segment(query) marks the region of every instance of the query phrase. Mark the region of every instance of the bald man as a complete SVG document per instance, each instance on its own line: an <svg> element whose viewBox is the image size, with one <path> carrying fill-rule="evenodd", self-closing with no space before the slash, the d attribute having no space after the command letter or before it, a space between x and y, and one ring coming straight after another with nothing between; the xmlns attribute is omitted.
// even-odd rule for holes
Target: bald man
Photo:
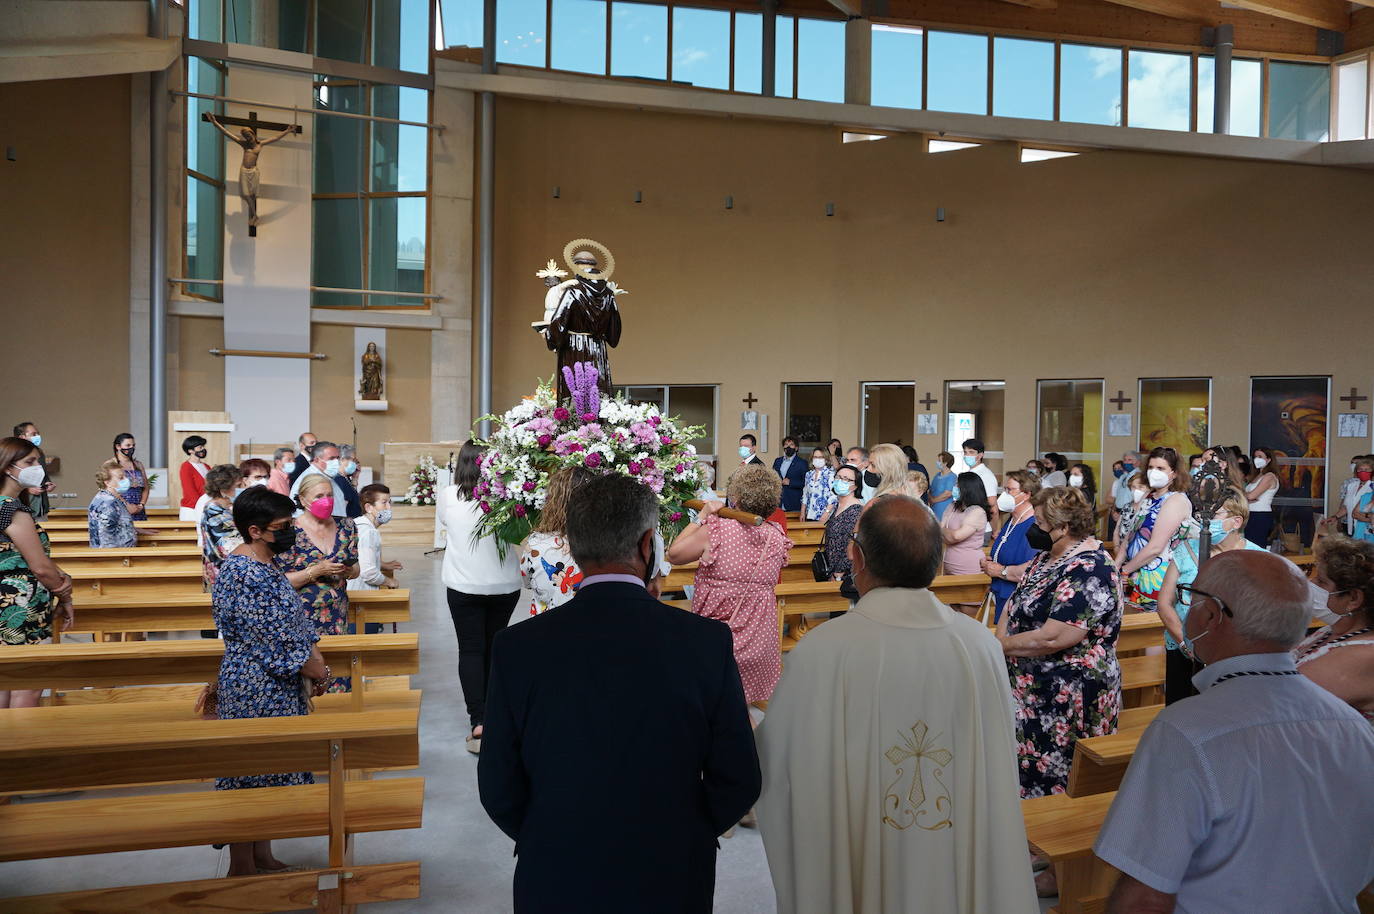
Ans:
<svg viewBox="0 0 1374 914"><path fill-rule="evenodd" d="M1308 583L1291 562L1264 551L1234 550L1209 558L1194 580L1182 647L1206 666L1192 679L1200 694L1165 707L1144 733L1094 848L1097 856L1123 872L1107 906L1110 912L1312 911L1356 913L1356 895L1374 879L1374 732L1359 712L1298 673L1290 651L1302 638L1311 616Z"/></svg>
<svg viewBox="0 0 1374 914"><path fill-rule="evenodd" d="M1021 817L1009 681L1001 650L988 628L940 602L928 589L941 564L942 543L938 521L927 507L905 495L888 495L869 503L848 552L860 598L852 610L814 630L793 650L757 736L765 783L757 811L781 914L866 914L1020 912L1037 910Z"/></svg>

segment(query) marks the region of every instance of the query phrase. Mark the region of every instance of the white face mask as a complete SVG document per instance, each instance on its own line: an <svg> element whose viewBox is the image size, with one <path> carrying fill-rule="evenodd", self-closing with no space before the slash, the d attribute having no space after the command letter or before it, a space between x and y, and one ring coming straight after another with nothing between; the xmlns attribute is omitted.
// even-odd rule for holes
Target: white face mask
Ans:
<svg viewBox="0 0 1374 914"><path fill-rule="evenodd" d="M1169 475L1163 470L1155 468L1147 471L1147 481L1152 489L1159 489L1169 484Z"/></svg>
<svg viewBox="0 0 1374 914"><path fill-rule="evenodd" d="M823 458L816 457L812 459L811 463L814 468L821 469L827 465L827 461Z"/></svg>
<svg viewBox="0 0 1374 914"><path fill-rule="evenodd" d="M1069 486L1076 488L1082 488L1084 481L1082 475L1077 474L1069 476Z"/></svg>
<svg viewBox="0 0 1374 914"><path fill-rule="evenodd" d="M1144 499L1146 492L1141 489L1132 489L1132 499L1133 503L1138 504Z"/></svg>
<svg viewBox="0 0 1374 914"><path fill-rule="evenodd" d="M1258 469L1264 469L1269 463L1268 459L1264 457L1255 457L1253 460L1253 465Z"/></svg>
<svg viewBox="0 0 1374 914"><path fill-rule="evenodd" d="M1004 491L997 496L996 505L999 511L1004 513L1011 512L1015 507L1015 497L1010 493Z"/></svg>
<svg viewBox="0 0 1374 914"><path fill-rule="evenodd" d="M23 488L35 488L43 485L45 474L44 468L40 463L22 468L13 477Z"/></svg>

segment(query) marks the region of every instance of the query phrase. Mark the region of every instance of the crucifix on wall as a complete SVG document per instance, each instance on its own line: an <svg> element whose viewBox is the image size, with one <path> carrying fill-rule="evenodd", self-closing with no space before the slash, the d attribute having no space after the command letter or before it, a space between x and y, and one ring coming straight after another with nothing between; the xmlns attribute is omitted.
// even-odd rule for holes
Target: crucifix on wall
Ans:
<svg viewBox="0 0 1374 914"><path fill-rule="evenodd" d="M1122 410L1125 404L1133 402L1132 398L1124 397L1124 391L1118 389L1117 397L1109 398L1109 402L1115 405L1118 411Z"/></svg>
<svg viewBox="0 0 1374 914"><path fill-rule="evenodd" d="M202 113L202 119L212 124L228 139L243 148L243 154L239 177L239 192L248 214L249 236L256 237L259 220L257 212L257 198L260 182L257 165L263 146L279 141L290 134L302 132L300 125L258 121L255 111L250 111L248 118L217 116L209 112ZM259 139L258 128L281 131L266 139ZM224 123L243 128L236 134L225 128Z"/></svg>

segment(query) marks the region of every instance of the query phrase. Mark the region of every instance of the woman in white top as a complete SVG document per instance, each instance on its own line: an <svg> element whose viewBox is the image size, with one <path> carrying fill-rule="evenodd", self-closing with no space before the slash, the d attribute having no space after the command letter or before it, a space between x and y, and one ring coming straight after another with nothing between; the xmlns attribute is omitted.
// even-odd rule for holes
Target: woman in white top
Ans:
<svg viewBox="0 0 1374 914"><path fill-rule="evenodd" d="M1316 564L1311 581L1328 593L1326 608L1339 617L1338 621L1320 630L1299 644L1293 652L1299 671L1362 713L1374 725L1374 543L1333 535L1320 539L1316 547Z"/></svg>
<svg viewBox="0 0 1374 914"><path fill-rule="evenodd" d="M581 467L565 467L550 475L544 504L538 522L521 548L519 566L521 575L531 594L530 615L537 615L566 603L574 597L583 576L573 559L565 535L568 503L574 491L594 475Z"/></svg>
<svg viewBox="0 0 1374 914"><path fill-rule="evenodd" d="M503 558L493 537L473 538L483 513L473 491L480 478L478 459L486 450L469 438L459 452L454 484L441 490L436 507L438 525L447 534L442 577L459 647L459 676L471 725L467 748L472 753L479 753L491 661L491 645L497 633L507 626L519 598L521 582L516 549L508 547Z"/></svg>
<svg viewBox="0 0 1374 914"><path fill-rule="evenodd" d="M1056 452L1047 452L1044 456L1043 464L1047 470L1040 481L1042 488L1052 488L1068 485L1066 472L1068 467L1067 459L1061 454Z"/></svg>
<svg viewBox="0 0 1374 914"><path fill-rule="evenodd" d="M1250 516L1245 528L1245 539L1267 549L1274 525L1272 503L1280 484L1276 473L1278 462L1275 453L1269 448L1262 447L1253 449L1252 456L1253 472L1245 487L1246 498L1249 502Z"/></svg>

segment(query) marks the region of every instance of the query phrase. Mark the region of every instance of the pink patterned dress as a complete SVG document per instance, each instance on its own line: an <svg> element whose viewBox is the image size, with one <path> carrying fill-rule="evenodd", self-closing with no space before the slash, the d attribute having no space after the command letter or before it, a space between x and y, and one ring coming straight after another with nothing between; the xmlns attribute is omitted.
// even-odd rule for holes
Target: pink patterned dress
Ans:
<svg viewBox="0 0 1374 914"><path fill-rule="evenodd" d="M748 702L768 700L781 674L778 609L774 590L793 544L777 523L769 521L758 527L749 527L737 521L712 516L707 519L709 544L699 563L694 582L693 611L699 615L726 622L732 631L735 656Z"/></svg>

